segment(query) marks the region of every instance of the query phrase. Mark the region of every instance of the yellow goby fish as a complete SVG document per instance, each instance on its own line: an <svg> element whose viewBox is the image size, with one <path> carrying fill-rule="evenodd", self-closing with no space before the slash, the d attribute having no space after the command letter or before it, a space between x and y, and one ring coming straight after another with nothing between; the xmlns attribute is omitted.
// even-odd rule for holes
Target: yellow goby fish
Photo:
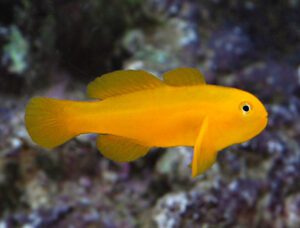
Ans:
<svg viewBox="0 0 300 228"><path fill-rule="evenodd" d="M149 73L139 70L130 70L116 71L102 76L96 79L88 85L88 96L97 100L89 101L73 101L39 97L31 99L26 109L25 118L26 127L34 142L46 148L53 148L62 144L79 134L94 133L101 135L97 138L97 147L105 157L118 162L127 162L135 160L147 153L151 147L161 147L194 146L194 151L192 164L192 176L197 176L211 167L216 160L217 152L231 145L244 142L259 134L267 126L267 112L264 106L254 95L238 89L206 84L203 75L197 70L193 68L178 68L165 73L162 80Z"/></svg>

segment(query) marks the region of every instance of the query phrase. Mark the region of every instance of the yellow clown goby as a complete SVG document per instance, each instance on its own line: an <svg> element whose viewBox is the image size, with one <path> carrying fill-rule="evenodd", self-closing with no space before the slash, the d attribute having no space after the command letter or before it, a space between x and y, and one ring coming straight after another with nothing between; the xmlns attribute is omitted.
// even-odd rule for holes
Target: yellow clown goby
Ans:
<svg viewBox="0 0 300 228"><path fill-rule="evenodd" d="M203 75L197 70L193 68L178 68L165 73L162 80L149 73L139 70L129 70L117 71L106 74L96 79L88 85L88 96L94 100L88 101L72 101L41 97L31 99L26 108L25 123L32 140L41 146L47 148L54 148L80 134L91 133L98 134L97 147L105 157L118 162L127 162L135 160L147 154L152 147L164 147L187 146L194 147L192 166L192 176L201 174L212 166L219 151L231 145L244 142L259 134L267 125L267 112L264 106L254 95L238 89L206 84Z"/></svg>

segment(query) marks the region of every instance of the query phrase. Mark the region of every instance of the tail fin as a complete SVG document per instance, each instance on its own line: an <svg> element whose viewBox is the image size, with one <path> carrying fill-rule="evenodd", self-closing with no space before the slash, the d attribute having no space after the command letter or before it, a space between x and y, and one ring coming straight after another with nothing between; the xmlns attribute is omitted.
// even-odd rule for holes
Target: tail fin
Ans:
<svg viewBox="0 0 300 228"><path fill-rule="evenodd" d="M49 98L38 97L30 100L26 108L25 117L25 124L28 131L33 141L42 146L46 148L53 148L62 144L77 135L75 131L71 129L72 125L67 123L70 116L67 110L69 101L60 100Z"/></svg>

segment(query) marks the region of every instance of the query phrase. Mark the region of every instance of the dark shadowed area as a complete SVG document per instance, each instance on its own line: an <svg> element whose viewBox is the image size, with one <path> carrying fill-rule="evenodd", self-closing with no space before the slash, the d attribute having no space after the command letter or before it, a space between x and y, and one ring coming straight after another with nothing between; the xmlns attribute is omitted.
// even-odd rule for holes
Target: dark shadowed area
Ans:
<svg viewBox="0 0 300 228"><path fill-rule="evenodd" d="M97 227L111 228L152 227L164 228L195 227L300 227L300 15L300 0L259 1L211 0L112 0L108 1L100 0L1 0L0 5L0 228L24 227L28 228ZM77 100L87 100L86 91L87 83L104 73L122 69L143 69L159 75L168 70L184 66L196 67L204 73L208 83L240 88L248 91L259 97L267 107L269 114L269 124L264 132L247 143L230 147L219 154L217 163L202 176L192 179L189 165L192 155L192 149L183 147L164 149L158 148L139 160L126 164L115 163L103 157L96 148L94 135L83 135L53 150L45 150L32 142L24 126L24 109L29 99L35 95Z"/></svg>

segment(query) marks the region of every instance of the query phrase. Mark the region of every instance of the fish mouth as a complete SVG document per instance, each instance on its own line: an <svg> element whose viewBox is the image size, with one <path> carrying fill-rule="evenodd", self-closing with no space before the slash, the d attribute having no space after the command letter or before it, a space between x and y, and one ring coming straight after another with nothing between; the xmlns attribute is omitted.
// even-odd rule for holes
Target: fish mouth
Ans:
<svg viewBox="0 0 300 228"><path fill-rule="evenodd" d="M268 115L269 117L268 112L265 112L265 116L264 114L265 119L268 119Z"/></svg>
<svg viewBox="0 0 300 228"><path fill-rule="evenodd" d="M266 128L266 127L268 123L268 115L266 115L263 121L263 129Z"/></svg>

